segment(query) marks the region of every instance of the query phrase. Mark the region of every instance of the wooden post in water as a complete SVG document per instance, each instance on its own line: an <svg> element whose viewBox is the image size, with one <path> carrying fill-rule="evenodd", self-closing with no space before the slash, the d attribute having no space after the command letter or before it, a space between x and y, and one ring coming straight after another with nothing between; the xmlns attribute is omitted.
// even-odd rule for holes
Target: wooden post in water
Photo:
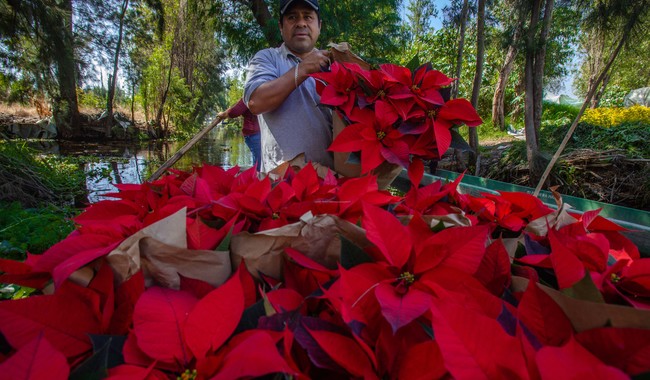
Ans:
<svg viewBox="0 0 650 380"><path fill-rule="evenodd" d="M226 118L217 116L209 125L204 128L189 141L171 157L155 172L148 178L147 182L155 181L157 179L168 169L172 166L191 148L204 136L222 121Z"/></svg>

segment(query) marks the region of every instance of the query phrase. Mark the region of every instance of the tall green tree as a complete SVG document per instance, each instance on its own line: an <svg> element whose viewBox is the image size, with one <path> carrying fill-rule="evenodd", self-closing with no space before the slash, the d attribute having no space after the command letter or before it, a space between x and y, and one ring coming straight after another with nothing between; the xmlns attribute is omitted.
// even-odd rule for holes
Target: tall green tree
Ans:
<svg viewBox="0 0 650 380"><path fill-rule="evenodd" d="M113 54L112 69L112 75L109 77L108 90L106 102L106 137L110 137L113 119L114 98L118 80L118 72L124 32L125 18L129 5L129 0L121 0L119 3L119 7L115 13L115 17L117 22L117 40L116 40Z"/></svg>
<svg viewBox="0 0 650 380"><path fill-rule="evenodd" d="M223 53L217 32L216 21L211 14L212 2L207 0L184 0L180 1L164 0L162 4L163 23L161 28L153 30L151 20L156 17L155 12L142 4L132 10L140 17L130 17L129 20L136 23L133 27L133 35L127 41L129 58L140 68L133 71L142 72L138 87L146 117L151 120L149 133L160 138L170 135L172 125L179 131L193 132L213 111L219 98L224 96L222 75L225 70Z"/></svg>
<svg viewBox="0 0 650 380"><path fill-rule="evenodd" d="M471 102L475 109L478 109L480 92L483 76L483 66L485 55L485 0L478 0L477 21L476 20L477 30L477 48L475 72L472 89ZM475 167L477 166L479 149L478 132L475 128L469 128L469 145L474 150L470 154L470 164Z"/></svg>
<svg viewBox="0 0 650 380"><path fill-rule="evenodd" d="M523 28L525 23L526 7L522 2L524 0L506 0L504 3L505 6L502 18L503 22L512 21L504 26L503 37L502 39L506 52L498 74L492 101L492 125L501 130L505 130L505 103L506 87L512 71L515 65L515 61L520 48Z"/></svg>
<svg viewBox="0 0 650 380"><path fill-rule="evenodd" d="M577 81L578 92L586 96L591 93L590 108L596 108L611 81L619 81L626 76L629 84L628 90L637 87L650 85L650 74L643 64L645 58L649 57L647 32L645 31L650 23L650 13L647 0L622 0L620 1L599 1L592 5L591 11L585 17L582 29L581 46L585 56ZM615 59L617 64L613 65Z"/></svg>
<svg viewBox="0 0 650 380"><path fill-rule="evenodd" d="M526 32L525 73L525 121L524 126L526 138L526 145L530 183L535 184L541 178L544 166L543 158L540 153L538 136L541 123L543 87L547 40L552 21L554 0L533 0L531 4L530 17Z"/></svg>
<svg viewBox="0 0 650 380"><path fill-rule="evenodd" d="M338 1L321 2L321 16L323 23L318 47L326 49L328 43L348 42L354 52L368 60L387 61L398 56L404 40L400 28L399 8L402 0L380 0L372 2L365 2L353 0L342 0ZM279 46L281 39L279 32L279 6L277 1L251 0L218 0L213 2L212 13L217 19L217 27L227 50L239 66L244 66L256 51L266 47Z"/></svg>
<svg viewBox="0 0 650 380"><path fill-rule="evenodd" d="M0 22L0 34L16 43L28 41L36 47L36 53L35 58L37 63L32 66L33 74L43 86L51 99L53 116L61 138L71 138L80 137L81 131L76 91L77 67L74 48L72 8L72 0L47 0L11 1L7 0L0 3L0 13L5 21Z"/></svg>
<svg viewBox="0 0 650 380"><path fill-rule="evenodd" d="M589 82L589 88L582 106L559 147L548 164L539 181L534 193L538 194L550 172L576 128L581 117L611 69L615 60L626 45L636 33L642 33L647 29L648 13L650 9L650 0L617 0L615 1L602 1L596 2L590 12L586 12L585 23L591 28L602 30L611 29L615 26L620 28L616 34L615 41L603 67L593 81Z"/></svg>
<svg viewBox="0 0 650 380"><path fill-rule="evenodd" d="M467 21L469 16L470 8L470 4L468 0L463 0L461 10L458 19L458 46L456 54L456 58L455 77L460 78L461 76L465 50L464 49L466 33ZM453 98L457 98L459 93L459 81L457 81L452 84L451 97Z"/></svg>
<svg viewBox="0 0 650 380"><path fill-rule="evenodd" d="M428 49L429 45L427 41L434 31L432 26L433 18L438 16L438 10L434 1L430 0L409 0L406 7L406 16L402 21L401 27L402 31L401 36L397 38L401 46L401 56L397 56L393 58L392 63L401 64L405 64L416 57L419 59L424 51Z"/></svg>

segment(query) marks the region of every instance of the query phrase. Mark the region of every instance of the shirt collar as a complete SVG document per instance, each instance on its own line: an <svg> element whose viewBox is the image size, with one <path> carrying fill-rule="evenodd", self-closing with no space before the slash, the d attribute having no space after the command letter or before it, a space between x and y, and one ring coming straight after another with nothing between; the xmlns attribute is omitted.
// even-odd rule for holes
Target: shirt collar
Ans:
<svg viewBox="0 0 650 380"><path fill-rule="evenodd" d="M282 56L289 58L297 62L301 62L301 59L289 50L285 43L282 43L279 49L280 49ZM317 50L315 47L313 50Z"/></svg>

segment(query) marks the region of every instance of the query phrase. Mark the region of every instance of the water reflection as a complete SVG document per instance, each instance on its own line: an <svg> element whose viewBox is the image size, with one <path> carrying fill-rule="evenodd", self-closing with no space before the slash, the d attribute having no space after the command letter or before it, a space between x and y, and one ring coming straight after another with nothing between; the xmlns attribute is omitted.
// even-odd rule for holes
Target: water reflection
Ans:
<svg viewBox="0 0 650 380"><path fill-rule="evenodd" d="M75 157L93 157L93 161L79 162L86 174L86 184L88 192L88 201L92 203L106 198L102 195L117 191L115 184L138 184L146 181L149 175L176 153L186 142L111 142L107 143L89 142L61 142L39 141L31 144L35 148L45 153ZM228 129L217 127L207 135L197 142L172 168L190 170L195 166L204 164L219 165L228 168L235 166L246 168L252 166L252 157L239 130Z"/></svg>

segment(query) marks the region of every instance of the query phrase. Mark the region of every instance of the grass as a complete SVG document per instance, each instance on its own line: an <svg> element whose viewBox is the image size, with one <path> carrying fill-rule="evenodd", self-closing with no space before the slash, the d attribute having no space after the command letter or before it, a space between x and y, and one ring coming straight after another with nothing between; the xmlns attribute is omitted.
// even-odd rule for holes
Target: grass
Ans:
<svg viewBox="0 0 650 380"><path fill-rule="evenodd" d="M16 260L25 260L27 252L35 254L40 254L56 243L62 240L74 230L74 224L71 219L78 211L70 207L58 207L50 205L39 208L25 208L18 202L0 202L0 257Z"/></svg>
<svg viewBox="0 0 650 380"><path fill-rule="evenodd" d="M85 176L78 166L60 158L40 156L20 143L2 141L0 147L0 257L19 259L24 258L27 252L41 253L52 245L61 240L71 232L73 228L70 218L78 211L74 207L75 198L83 194L85 187Z"/></svg>

